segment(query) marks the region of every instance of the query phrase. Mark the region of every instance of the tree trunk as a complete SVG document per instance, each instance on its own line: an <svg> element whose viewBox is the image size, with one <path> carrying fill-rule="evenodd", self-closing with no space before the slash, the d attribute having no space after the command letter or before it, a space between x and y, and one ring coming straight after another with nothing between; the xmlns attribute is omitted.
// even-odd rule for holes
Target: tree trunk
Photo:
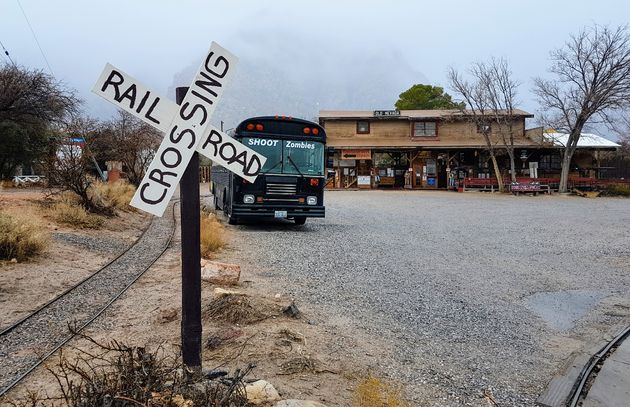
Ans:
<svg viewBox="0 0 630 407"><path fill-rule="evenodd" d="M494 153L491 153L491 159L492 161L495 174L498 184L499 192L503 192L504 188L502 176L495 156Z"/></svg>
<svg viewBox="0 0 630 407"><path fill-rule="evenodd" d="M561 174L559 186L559 193L564 193L568 192L568 180L570 168L570 164L571 160L573 154L569 151L565 151L562 161Z"/></svg>
<svg viewBox="0 0 630 407"><path fill-rule="evenodd" d="M511 153L513 154L509 154L510 162L510 170L511 182L516 182L516 175L515 164L515 160L513 152Z"/></svg>

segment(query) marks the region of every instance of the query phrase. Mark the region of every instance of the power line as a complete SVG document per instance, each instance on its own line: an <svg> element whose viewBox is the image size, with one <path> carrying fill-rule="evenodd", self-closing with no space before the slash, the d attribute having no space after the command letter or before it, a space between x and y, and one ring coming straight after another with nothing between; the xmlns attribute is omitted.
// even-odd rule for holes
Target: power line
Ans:
<svg viewBox="0 0 630 407"><path fill-rule="evenodd" d="M8 51L6 49L1 41L0 40L0 45L4 51L4 53L11 63L15 66L17 65L15 63L10 56Z"/></svg>
<svg viewBox="0 0 630 407"><path fill-rule="evenodd" d="M20 2L20 0L16 0L29 27L31 31L37 45L46 63L51 74L51 75L55 76L48 61L39 42L31 24Z"/></svg>

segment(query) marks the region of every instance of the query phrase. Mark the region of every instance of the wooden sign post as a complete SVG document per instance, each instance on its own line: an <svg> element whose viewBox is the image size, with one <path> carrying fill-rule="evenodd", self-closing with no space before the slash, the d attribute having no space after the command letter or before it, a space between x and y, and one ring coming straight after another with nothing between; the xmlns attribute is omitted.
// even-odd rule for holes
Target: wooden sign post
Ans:
<svg viewBox="0 0 630 407"><path fill-rule="evenodd" d="M200 226L199 167L199 152L218 164L251 182L255 180L267 158L240 143L210 124L210 119L227 83L232 77L237 60L235 56L213 42L190 86L177 88L175 103L159 95L122 71L107 63L94 87L93 92L165 133L164 137L131 202L132 206L157 216L162 216L179 182L180 185L181 209L182 287L182 312L181 335L183 363L188 373L201 372L201 343L202 335L201 312Z"/></svg>

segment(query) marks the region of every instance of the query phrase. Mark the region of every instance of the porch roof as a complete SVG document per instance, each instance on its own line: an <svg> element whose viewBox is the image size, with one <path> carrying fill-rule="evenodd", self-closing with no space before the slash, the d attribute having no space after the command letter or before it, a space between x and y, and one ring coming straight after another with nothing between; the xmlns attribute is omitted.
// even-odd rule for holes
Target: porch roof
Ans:
<svg viewBox="0 0 630 407"><path fill-rule="evenodd" d="M590 133L582 133L578 141L577 148L611 149L615 149L621 147L620 145L606 138ZM568 142L569 134L556 132L546 132L542 134L546 140L551 141L555 147L564 147Z"/></svg>

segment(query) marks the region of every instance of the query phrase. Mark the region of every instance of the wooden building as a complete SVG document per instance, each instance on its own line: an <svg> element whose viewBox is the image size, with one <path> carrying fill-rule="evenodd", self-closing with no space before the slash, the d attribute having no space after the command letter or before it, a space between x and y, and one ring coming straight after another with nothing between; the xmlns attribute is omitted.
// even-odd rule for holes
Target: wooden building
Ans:
<svg viewBox="0 0 630 407"><path fill-rule="evenodd" d="M469 116L457 110L405 110L399 111L320 111L319 122L326 129L328 146L335 148L334 167L335 174L330 183L338 188L373 188L377 187L438 188L454 187L459 179L472 176L483 178L492 176L492 168L481 131ZM512 126L516 145L523 149L531 148L537 143L528 137L525 128L525 119L534 115L523 111L517 111L513 118ZM493 144L500 144L502 131L488 121Z"/></svg>
<svg viewBox="0 0 630 407"><path fill-rule="evenodd" d="M494 173L484 138L478 120L473 121L470 113L457 110L405 110L401 111L320 111L319 122L326 129L328 146L336 149L328 185L337 188L389 188L438 189L455 188L466 178L494 178ZM490 138L497 152L499 164L505 179L509 179L510 166L504 140L508 135L510 126L513 134L516 160L516 173L517 177L560 176L560 145L540 128L526 129L525 120L534 116L526 111L517 110L510 116L503 115L502 126L493 123L494 113L488 115L488 121L483 126L489 126ZM584 148L576 152L576 176L597 176L595 157L598 150L615 148L616 143L593 148Z"/></svg>

